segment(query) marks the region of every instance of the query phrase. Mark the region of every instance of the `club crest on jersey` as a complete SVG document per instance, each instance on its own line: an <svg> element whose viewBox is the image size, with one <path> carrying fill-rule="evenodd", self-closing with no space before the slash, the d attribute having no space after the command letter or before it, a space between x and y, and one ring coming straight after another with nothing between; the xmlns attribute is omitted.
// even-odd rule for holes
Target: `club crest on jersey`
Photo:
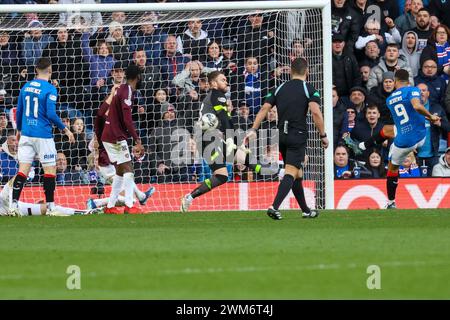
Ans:
<svg viewBox="0 0 450 320"><path fill-rule="evenodd" d="M50 94L49 97L50 100L54 101L58 100L57 99L56 95L54 95Z"/></svg>
<svg viewBox="0 0 450 320"><path fill-rule="evenodd" d="M125 99L124 101L126 105L131 106L132 102L130 99Z"/></svg>

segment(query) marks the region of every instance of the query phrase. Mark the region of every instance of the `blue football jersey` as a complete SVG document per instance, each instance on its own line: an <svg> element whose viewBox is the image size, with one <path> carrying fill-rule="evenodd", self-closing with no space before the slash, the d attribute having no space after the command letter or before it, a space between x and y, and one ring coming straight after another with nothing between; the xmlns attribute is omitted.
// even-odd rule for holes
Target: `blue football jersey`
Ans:
<svg viewBox="0 0 450 320"><path fill-rule="evenodd" d="M27 82L22 88L19 95L16 118L17 118L17 129L25 136L39 138L53 138L53 125L56 125L61 130L65 128L65 126L57 114L56 111L57 91L55 87L47 81L39 79L34 79L34 80Z"/></svg>
<svg viewBox="0 0 450 320"><path fill-rule="evenodd" d="M420 90L415 87L402 87L402 88L395 90L386 100L387 105L392 115L395 125L397 133L394 142L396 146L404 148L411 147L423 139L426 134L425 121L425 117L417 112L414 108L411 102L411 99L416 98L420 99L421 95Z"/></svg>

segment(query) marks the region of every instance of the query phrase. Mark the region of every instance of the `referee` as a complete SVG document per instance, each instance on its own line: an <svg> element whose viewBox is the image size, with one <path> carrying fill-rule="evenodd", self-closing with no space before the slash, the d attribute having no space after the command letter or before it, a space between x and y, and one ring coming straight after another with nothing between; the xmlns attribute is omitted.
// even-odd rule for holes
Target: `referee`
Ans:
<svg viewBox="0 0 450 320"><path fill-rule="evenodd" d="M306 82L309 73L307 61L303 58L296 58L291 65L291 80L282 84L266 96L266 101L257 115L253 125L246 136L246 141L256 138L256 131L271 108L276 105L279 117L278 122L278 127L280 134L280 149L285 165L285 174L280 184L276 195L272 205L268 208L267 215L276 220L283 219L279 211L279 207L291 189L303 213L302 216L306 218L313 218L317 216L319 212L313 211L306 204L304 192L302 184L303 172L302 167L304 160L308 134L308 129L306 121L308 109L310 110L315 125L319 132L323 148L327 148L329 144L327 136L324 129L324 123L322 114L320 110L320 94L313 86Z"/></svg>

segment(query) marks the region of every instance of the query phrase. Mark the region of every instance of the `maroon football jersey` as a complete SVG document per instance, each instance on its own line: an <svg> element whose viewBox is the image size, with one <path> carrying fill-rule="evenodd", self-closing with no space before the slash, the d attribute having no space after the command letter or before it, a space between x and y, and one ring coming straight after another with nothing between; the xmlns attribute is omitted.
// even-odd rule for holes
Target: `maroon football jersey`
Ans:
<svg viewBox="0 0 450 320"><path fill-rule="evenodd" d="M134 98L134 93L131 87L127 84L123 84L118 87L110 105L108 114L103 131L101 140L105 142L116 143L119 141L126 140L132 136L135 141L139 138L136 132L132 119L132 105Z"/></svg>

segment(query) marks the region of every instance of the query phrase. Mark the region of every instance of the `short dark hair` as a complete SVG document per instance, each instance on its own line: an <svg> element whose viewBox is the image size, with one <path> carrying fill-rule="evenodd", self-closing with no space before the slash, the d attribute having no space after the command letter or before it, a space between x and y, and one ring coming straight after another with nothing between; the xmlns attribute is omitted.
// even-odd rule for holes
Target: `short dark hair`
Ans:
<svg viewBox="0 0 450 320"><path fill-rule="evenodd" d="M409 72L407 70L403 69L398 69L395 73L395 80L405 82L409 82Z"/></svg>
<svg viewBox="0 0 450 320"><path fill-rule="evenodd" d="M131 65L129 65L126 70L126 76L127 80L133 80L138 78L141 72L138 66L137 66L133 64Z"/></svg>
<svg viewBox="0 0 450 320"><path fill-rule="evenodd" d="M389 43L386 47L386 48L390 47L395 48L398 50L400 49L400 46L396 43Z"/></svg>
<svg viewBox="0 0 450 320"><path fill-rule="evenodd" d="M420 12L424 11L428 13L430 15L431 15L430 11L428 11L430 10L424 7L418 10L418 12Z"/></svg>
<svg viewBox="0 0 450 320"><path fill-rule="evenodd" d="M307 70L308 66L307 60L301 57L298 57L293 60L291 64L291 72L299 75L305 75Z"/></svg>
<svg viewBox="0 0 450 320"><path fill-rule="evenodd" d="M216 80L216 79L219 75L223 75L225 74L221 71L219 71L215 70L217 71L212 71L212 72L208 74L208 81L209 83L215 80Z"/></svg>
<svg viewBox="0 0 450 320"><path fill-rule="evenodd" d="M45 57L41 57L37 62L36 67L37 70L42 70L42 71L47 69L47 68L51 66L51 60L49 58Z"/></svg>

